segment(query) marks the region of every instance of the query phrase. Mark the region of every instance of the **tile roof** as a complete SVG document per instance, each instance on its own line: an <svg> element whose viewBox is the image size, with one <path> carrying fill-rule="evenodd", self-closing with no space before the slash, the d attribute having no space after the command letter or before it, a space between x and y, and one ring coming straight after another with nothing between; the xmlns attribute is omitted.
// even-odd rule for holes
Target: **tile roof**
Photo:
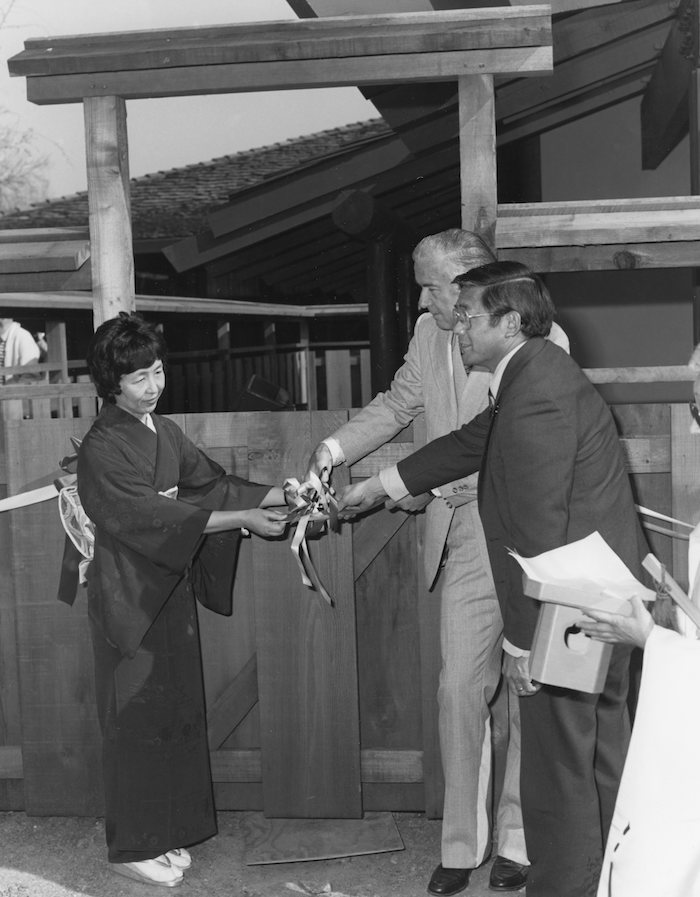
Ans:
<svg viewBox="0 0 700 897"><path fill-rule="evenodd" d="M175 239L199 232L206 224L206 216L213 208L228 203L234 193L323 158L344 152L361 144L387 135L391 130L382 118L347 125L186 166L153 173L131 180L132 225L134 240ZM8 213L0 218L0 229L24 228L86 226L88 221L87 191L30 206L26 209Z"/></svg>

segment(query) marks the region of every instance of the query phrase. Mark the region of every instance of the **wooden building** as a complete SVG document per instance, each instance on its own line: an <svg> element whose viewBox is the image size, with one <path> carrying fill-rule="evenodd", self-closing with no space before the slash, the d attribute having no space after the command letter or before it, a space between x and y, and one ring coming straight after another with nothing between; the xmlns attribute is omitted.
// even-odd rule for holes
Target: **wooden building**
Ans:
<svg viewBox="0 0 700 897"><path fill-rule="evenodd" d="M208 214L205 229L159 247L174 273L199 279L211 300L262 279L291 301L299 297L367 299L370 343L375 350L372 386L379 389L391 377L409 328L410 306L395 301L407 292L410 241L450 225L476 230L505 257L522 259L543 273L693 268L700 239L700 201L692 195L542 203L540 135L643 94L645 164L656 165L691 126L690 194L697 189L697 0L672 5L644 0L601 4L596 0L557 0L550 6L472 7L467 3L415 2L409 14L398 0L372 0L370 16L335 16L336 0L289 0L300 22L27 41L25 51L9 61L12 73L27 77L29 100L39 103L81 102L85 110L91 298L96 324L136 304L125 104L132 98L356 83L370 95L390 129L245 190ZM382 511L313 544L319 570L336 601L333 609L300 584L288 545L247 544L236 585L236 613L225 625L203 618L212 759L219 808L261 808L270 816L359 816L368 809L421 809L440 814L441 782L436 735L437 606L425 592L417 564L421 521ZM1 572L0 657L10 675L0 680L0 806L25 808L32 813L94 813L100 810L99 757L83 599L71 613L53 600L62 538L52 506L39 504L0 521L0 538L13 564ZM301 472L310 447L351 413L341 411L180 416L184 429L224 465L261 482ZM685 405L617 406L616 412L641 503L689 521L700 516L697 477L700 449L690 437ZM89 416L4 422L0 480L11 495L42 482L89 423ZM422 439L420 425L352 467L351 477L365 476L408 452ZM598 375L597 380L685 382L693 378L678 358L675 364ZM683 566L683 548L655 536L655 551L678 571ZM35 291L2 289L12 304L42 300ZM46 295L46 307L57 308L72 295L52 288ZM700 327L688 273L687 320Z"/></svg>

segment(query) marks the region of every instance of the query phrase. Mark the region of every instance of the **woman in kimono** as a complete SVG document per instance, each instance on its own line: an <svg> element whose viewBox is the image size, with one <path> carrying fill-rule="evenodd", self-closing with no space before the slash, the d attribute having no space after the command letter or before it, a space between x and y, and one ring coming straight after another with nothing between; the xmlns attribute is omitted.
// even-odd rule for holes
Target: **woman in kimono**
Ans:
<svg viewBox="0 0 700 897"><path fill-rule="evenodd" d="M153 414L165 384L165 346L162 336L139 316L123 313L99 326L90 345L87 362L99 396L104 400L99 414L78 450L78 488L81 502L95 529L94 556L87 572L89 614L94 654L98 713L103 734L106 840L113 871L149 884L171 887L180 884L192 860L185 847L216 834L208 749L200 647L195 600L220 613L230 614L233 579L241 529L270 539L284 533L286 510L282 488L255 484L229 474L193 444L172 421Z"/></svg>

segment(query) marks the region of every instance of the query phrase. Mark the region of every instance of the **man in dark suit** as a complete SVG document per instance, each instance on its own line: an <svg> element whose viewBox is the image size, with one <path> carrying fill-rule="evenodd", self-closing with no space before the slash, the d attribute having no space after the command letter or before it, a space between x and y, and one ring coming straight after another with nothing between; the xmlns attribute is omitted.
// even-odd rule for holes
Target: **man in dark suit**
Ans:
<svg viewBox="0 0 700 897"><path fill-rule="evenodd" d="M521 792L527 850L531 863L527 897L594 897L603 853L629 736L626 702L629 648L616 646L602 695L591 695L532 682L529 673L529 653L539 611L538 602L523 595L522 571L507 549L530 557L577 540L597 530L635 574L640 570L641 534L616 429L608 408L575 362L565 352L545 339L555 310L540 278L518 263L502 262L483 266L457 278L461 289L454 316L464 363L491 371L492 406L463 427L437 440L377 476L348 488L341 501L349 509L371 507L384 497L419 493L479 469L479 507L504 623L504 674L512 691L521 697L522 729Z"/></svg>

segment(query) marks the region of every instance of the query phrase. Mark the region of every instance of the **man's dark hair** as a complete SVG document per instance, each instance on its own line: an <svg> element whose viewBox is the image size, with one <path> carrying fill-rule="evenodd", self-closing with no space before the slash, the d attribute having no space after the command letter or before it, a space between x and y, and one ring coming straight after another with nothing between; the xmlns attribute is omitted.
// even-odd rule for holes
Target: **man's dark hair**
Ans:
<svg viewBox="0 0 700 897"><path fill-rule="evenodd" d="M89 346L86 361L99 397L114 404L116 395L120 394L120 381L123 376L134 371L150 367L159 360L166 364L167 348L162 334L151 324L135 313L120 312L118 316L103 323L95 332Z"/></svg>
<svg viewBox="0 0 700 897"><path fill-rule="evenodd" d="M540 277L523 264L511 261L500 261L480 266L456 277L453 282L460 286L460 290L469 287L475 287L481 289L480 296L484 310L498 319L510 311L518 311L521 319L521 332L529 338L536 336L546 337L550 331L555 311L548 289Z"/></svg>

